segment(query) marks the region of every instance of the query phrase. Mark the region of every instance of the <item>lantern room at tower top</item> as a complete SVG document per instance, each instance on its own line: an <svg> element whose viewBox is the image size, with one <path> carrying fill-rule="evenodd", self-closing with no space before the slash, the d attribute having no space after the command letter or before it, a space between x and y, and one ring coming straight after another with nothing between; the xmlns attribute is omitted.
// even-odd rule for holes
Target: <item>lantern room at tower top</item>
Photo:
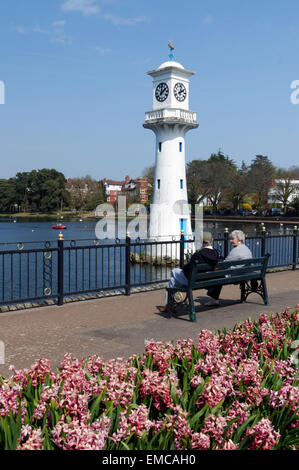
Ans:
<svg viewBox="0 0 299 470"><path fill-rule="evenodd" d="M189 109L189 80L190 76L194 75L194 72L185 69L180 63L173 61L168 61L163 63L155 70L147 72L147 74L153 77L153 110L156 109L178 107L178 103L181 109ZM156 91L157 84L165 82L169 90L173 90L173 93L169 92L165 100L161 101L157 98L155 91ZM180 83L185 87L185 92L183 88L175 90L176 83Z"/></svg>
<svg viewBox="0 0 299 470"><path fill-rule="evenodd" d="M186 69L178 62L171 60L161 64L157 69L147 72L153 79L153 109L145 113L144 127L153 131L156 136L156 154L153 202L150 215L150 239L157 238L167 240L180 236L182 229L187 236L192 234L187 192L185 156L185 136L188 130L197 128L196 112L189 110L189 79L195 73Z"/></svg>

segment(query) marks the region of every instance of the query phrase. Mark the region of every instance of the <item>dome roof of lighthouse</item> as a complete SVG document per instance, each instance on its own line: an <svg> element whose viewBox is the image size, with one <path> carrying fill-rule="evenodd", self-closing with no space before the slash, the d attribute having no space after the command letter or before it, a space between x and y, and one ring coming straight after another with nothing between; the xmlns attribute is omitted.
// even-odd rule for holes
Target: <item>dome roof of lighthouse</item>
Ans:
<svg viewBox="0 0 299 470"><path fill-rule="evenodd" d="M158 70L169 67L174 67L182 69L184 69L184 68L180 63L173 61L168 61L163 63L158 67L157 71Z"/></svg>

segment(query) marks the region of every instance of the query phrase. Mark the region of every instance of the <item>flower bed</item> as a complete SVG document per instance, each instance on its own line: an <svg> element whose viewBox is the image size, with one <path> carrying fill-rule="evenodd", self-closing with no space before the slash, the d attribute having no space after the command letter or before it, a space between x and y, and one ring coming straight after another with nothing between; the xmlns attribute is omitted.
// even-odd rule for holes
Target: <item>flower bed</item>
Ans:
<svg viewBox="0 0 299 470"><path fill-rule="evenodd" d="M119 359L107 361L95 356L79 360L67 354L55 374L51 369L49 361L42 359L28 370L16 371L12 366L12 377L0 380L0 449L94 449L117 450L132 449L136 450L197 449L298 449L298 377L294 352L294 342L298 337L299 308L270 316L261 315L257 323L250 320L238 324L230 331L224 330L212 333L206 330L199 332L197 345L190 339L164 343L152 341L147 342L145 355L135 355L127 360Z"/></svg>

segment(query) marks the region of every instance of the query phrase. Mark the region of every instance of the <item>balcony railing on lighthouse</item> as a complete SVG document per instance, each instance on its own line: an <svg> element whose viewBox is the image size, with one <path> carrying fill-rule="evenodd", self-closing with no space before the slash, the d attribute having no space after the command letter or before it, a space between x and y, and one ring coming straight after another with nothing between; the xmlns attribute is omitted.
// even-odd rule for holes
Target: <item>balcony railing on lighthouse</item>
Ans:
<svg viewBox="0 0 299 470"><path fill-rule="evenodd" d="M160 109L162 110L157 110L146 112L145 121L145 123L148 123L152 121L159 120L175 120L188 122L192 123L196 123L196 112L187 110L177 109Z"/></svg>

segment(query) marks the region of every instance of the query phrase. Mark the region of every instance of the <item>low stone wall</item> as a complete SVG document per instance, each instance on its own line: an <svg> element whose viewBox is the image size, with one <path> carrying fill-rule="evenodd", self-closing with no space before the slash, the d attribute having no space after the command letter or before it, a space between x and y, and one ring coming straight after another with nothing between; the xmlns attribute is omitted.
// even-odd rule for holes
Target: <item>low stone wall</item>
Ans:
<svg viewBox="0 0 299 470"><path fill-rule="evenodd" d="M0 313L36 308L46 306L57 305L57 301L53 299L48 299L40 301L29 302L7 305L0 306ZM101 291L97 293L91 294L85 294L74 296L64 298L64 304L68 303L84 301L94 299L124 295L124 290L112 290L110 291ZM165 283L153 284L155 285L136 287L131 289L132 294L140 292L144 292L164 289L168 285Z"/></svg>

